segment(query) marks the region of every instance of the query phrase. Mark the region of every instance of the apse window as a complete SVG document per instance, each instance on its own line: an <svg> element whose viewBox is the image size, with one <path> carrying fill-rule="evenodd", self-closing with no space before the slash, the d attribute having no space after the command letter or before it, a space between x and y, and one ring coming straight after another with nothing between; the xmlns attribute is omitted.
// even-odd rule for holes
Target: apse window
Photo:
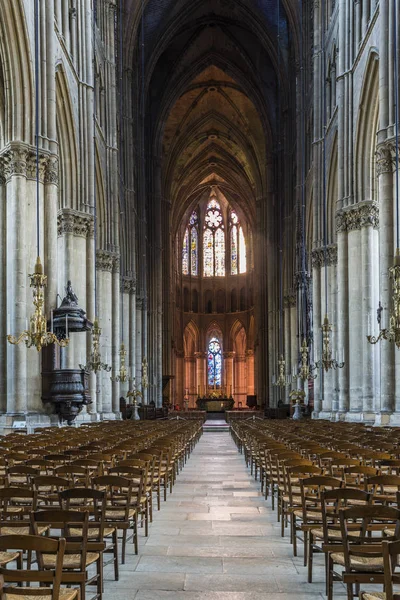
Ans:
<svg viewBox="0 0 400 600"><path fill-rule="evenodd" d="M198 215L194 210L189 220L189 224L185 231L183 240L182 257L182 275L190 275L198 276Z"/></svg>
<svg viewBox="0 0 400 600"><path fill-rule="evenodd" d="M225 276L225 236L223 219L220 206L216 199L212 198L207 206L204 225L203 240L203 255L204 277Z"/></svg>
<svg viewBox="0 0 400 600"><path fill-rule="evenodd" d="M210 341L208 345L208 387L213 388L220 387L222 379L222 356L221 345L219 341L215 336Z"/></svg>
<svg viewBox="0 0 400 600"><path fill-rule="evenodd" d="M230 232L231 254L231 274L234 275L245 273L247 268L246 261L246 244L242 226L241 226L236 212L232 211L230 217Z"/></svg>

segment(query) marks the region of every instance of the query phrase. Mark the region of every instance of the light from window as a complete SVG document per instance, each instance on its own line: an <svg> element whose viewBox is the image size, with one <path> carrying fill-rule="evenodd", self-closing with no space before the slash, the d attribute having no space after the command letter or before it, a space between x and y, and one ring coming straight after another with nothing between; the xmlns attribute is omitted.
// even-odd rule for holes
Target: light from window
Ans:
<svg viewBox="0 0 400 600"><path fill-rule="evenodd" d="M213 337L210 341L208 347L208 384L209 388L217 387L221 387L222 379L222 358L221 345L217 338Z"/></svg>
<svg viewBox="0 0 400 600"><path fill-rule="evenodd" d="M191 232L191 274L195 276L199 275L198 274L198 235L196 227L192 227Z"/></svg>
<svg viewBox="0 0 400 600"><path fill-rule="evenodd" d="M230 233L231 255L231 274L234 275L241 274L246 272L246 245L243 230L239 223L239 220L236 212L232 211L230 215Z"/></svg>
<svg viewBox="0 0 400 600"><path fill-rule="evenodd" d="M204 276L208 277L225 275L225 237L223 221L220 206L216 199L212 199L207 205L203 237L203 250Z"/></svg>
<svg viewBox="0 0 400 600"><path fill-rule="evenodd" d="M246 272L247 267L246 262L246 245L242 227L240 227L239 230L239 270L241 274Z"/></svg>
<svg viewBox="0 0 400 600"><path fill-rule="evenodd" d="M188 275L189 273L189 232L188 228L187 228L184 235L182 253L182 271L183 275Z"/></svg>

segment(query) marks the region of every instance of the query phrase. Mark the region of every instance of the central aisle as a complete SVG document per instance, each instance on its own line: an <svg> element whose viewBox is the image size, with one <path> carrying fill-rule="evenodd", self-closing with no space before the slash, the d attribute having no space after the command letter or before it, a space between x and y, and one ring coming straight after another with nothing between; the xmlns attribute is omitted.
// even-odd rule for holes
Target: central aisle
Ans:
<svg viewBox="0 0 400 600"><path fill-rule="evenodd" d="M120 570L120 581L114 583L110 566L106 568L105 599L120 600L274 600L310 600L324 598L323 557L316 557L314 584L306 584L306 569L302 566L303 556L293 559L288 534L282 540L275 514L259 492L259 486L251 476L229 433L210 432L204 433L178 479L166 503L162 503L160 512L155 512L148 539L140 537L140 556L135 556L130 545L126 563ZM339 587L334 594L342 593Z"/></svg>

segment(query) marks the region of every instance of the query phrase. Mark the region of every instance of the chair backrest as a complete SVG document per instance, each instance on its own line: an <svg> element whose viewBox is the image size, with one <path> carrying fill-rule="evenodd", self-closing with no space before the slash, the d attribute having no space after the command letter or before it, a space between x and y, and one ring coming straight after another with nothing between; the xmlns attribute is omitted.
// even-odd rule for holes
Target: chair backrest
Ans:
<svg viewBox="0 0 400 600"><path fill-rule="evenodd" d="M86 511L89 516L88 528L94 530L98 530L98 540L103 541L104 533L106 502L106 492L102 490L91 488L69 488L59 492L59 500L61 508L68 511L73 510ZM93 542L93 530L89 540Z"/></svg>
<svg viewBox="0 0 400 600"><path fill-rule="evenodd" d="M66 545L66 541L62 538L57 540L42 536L32 535L2 535L0 538L0 551L17 551L21 556L25 552L35 552L39 569L23 569L21 564L19 568L10 568L6 567L0 568L0 573L5 583L14 583L20 586L24 583L29 584L33 582L41 584L52 585L47 589L43 587L35 593L35 587L29 586L29 597L35 598L35 595L38 599L47 596L52 600L59 600L63 561ZM1 591L1 598L8 592L13 595L26 595L27 588L21 587L10 587L6 585ZM47 554L56 555L55 566L54 570L43 569L43 556Z"/></svg>
<svg viewBox="0 0 400 600"><path fill-rule="evenodd" d="M344 553L344 557L345 567L348 572L351 569L352 559L357 559L361 562L365 561L366 554L369 558L380 558L382 555L382 541L386 539L390 541L399 539L400 529L400 510L391 506L375 505L365 505L346 508L339 511L341 531ZM393 534L388 536L387 529L393 527Z"/></svg>
<svg viewBox="0 0 400 600"><path fill-rule="evenodd" d="M95 490L99 489L105 492L105 520L108 522L129 522L129 511L131 506L132 490L133 483L131 479L115 474L98 476L92 479L92 484Z"/></svg>
<svg viewBox="0 0 400 600"><path fill-rule="evenodd" d="M134 467L128 466L119 465L109 469L109 474L119 475L124 477L129 478L132 483L132 495L141 498L143 494L143 489L145 484L146 470L141 468Z"/></svg>
<svg viewBox="0 0 400 600"><path fill-rule="evenodd" d="M400 573L395 573L395 569L398 563L398 557L400 554L400 541L392 541L394 542L382 541L382 547L384 570L384 580L386 600L400 600L400 593L394 593L393 584L400 584Z"/></svg>
<svg viewBox="0 0 400 600"><path fill-rule="evenodd" d="M84 572L86 568L86 559L88 539L88 511L53 509L49 510L33 511L30 516L32 530L36 536L39 532L39 528L42 524L48 527L47 535L58 538L60 537L65 538L66 542L65 554L77 554L79 557L79 563L78 567L79 571ZM61 531L61 536L58 535Z"/></svg>
<svg viewBox="0 0 400 600"><path fill-rule="evenodd" d="M9 518L14 518L18 516L23 516L27 514L32 510L35 510L37 505L37 493L33 490L27 487L7 487L5 488L0 488L0 519L3 521Z"/></svg>

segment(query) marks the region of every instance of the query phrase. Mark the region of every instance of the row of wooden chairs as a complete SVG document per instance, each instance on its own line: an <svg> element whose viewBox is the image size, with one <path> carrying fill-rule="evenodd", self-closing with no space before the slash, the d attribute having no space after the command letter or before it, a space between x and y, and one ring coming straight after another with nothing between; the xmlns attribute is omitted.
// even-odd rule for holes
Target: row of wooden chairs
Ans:
<svg viewBox="0 0 400 600"><path fill-rule="evenodd" d="M326 591L329 600L333 598L333 582L338 579L346 585L349 600L359 591L360 583L384 583L386 576L382 555L383 541L396 543L400 535L400 517L399 432L377 434L375 441L360 433L360 426L353 428L358 434L353 443L348 435L350 429L347 425L334 427L328 436L326 425L318 422L297 425L290 421L276 423L258 422L232 423L231 432L239 450L244 453L246 462L267 497L271 496L272 508L277 510L277 518L281 523L282 537L288 525L294 555L297 556L297 540L302 539L308 583L313 581L313 555L317 552L325 553ZM371 600L364 592L363 600ZM388 557L391 551L388 544ZM396 579L392 573L392 582Z"/></svg>
<svg viewBox="0 0 400 600"><path fill-rule="evenodd" d="M82 428L82 434L78 435L74 429L68 429L69 437L61 430L43 431L33 436L9 436L0 440L0 597L15 600L25 597L50 597L64 600L85 599L86 586L95 586L95 598L102 599L104 559L106 554L111 555L115 579L119 579L119 540L121 540L121 562L125 564L127 543L132 540L137 554L139 541L138 526L142 525L147 536L153 516L153 496L157 501L157 508L161 509L161 492L164 487L164 501L202 432L201 423L180 421L156 424L104 423ZM78 586L78 591L60 586ZM19 587L22 582L36 586Z"/></svg>

